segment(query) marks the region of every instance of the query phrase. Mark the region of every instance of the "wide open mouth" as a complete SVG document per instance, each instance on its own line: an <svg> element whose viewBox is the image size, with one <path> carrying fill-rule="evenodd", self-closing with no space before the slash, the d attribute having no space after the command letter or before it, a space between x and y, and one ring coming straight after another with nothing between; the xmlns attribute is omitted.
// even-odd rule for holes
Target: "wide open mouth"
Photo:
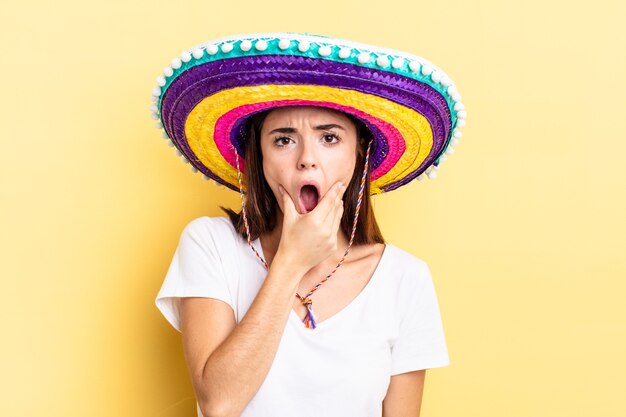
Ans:
<svg viewBox="0 0 626 417"><path fill-rule="evenodd" d="M299 198L302 205L304 209L308 212L312 211L317 205L319 200L319 195L318 191L316 187L312 185L304 185L301 189L299 194Z"/></svg>

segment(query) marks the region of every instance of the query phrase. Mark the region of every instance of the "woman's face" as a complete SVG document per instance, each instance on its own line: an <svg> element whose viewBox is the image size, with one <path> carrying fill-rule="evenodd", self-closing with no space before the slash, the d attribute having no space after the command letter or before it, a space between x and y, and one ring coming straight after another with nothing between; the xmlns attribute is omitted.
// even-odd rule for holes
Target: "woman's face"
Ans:
<svg viewBox="0 0 626 417"><path fill-rule="evenodd" d="M355 167L357 143L356 128L350 119L341 113L330 109L315 107L285 107L271 111L264 120L261 132L261 147L263 158L263 171L267 182L275 195L281 210L284 210L278 187L279 183L291 197L298 212L304 214L314 209L318 202L337 181L341 181L347 186L351 179Z"/></svg>

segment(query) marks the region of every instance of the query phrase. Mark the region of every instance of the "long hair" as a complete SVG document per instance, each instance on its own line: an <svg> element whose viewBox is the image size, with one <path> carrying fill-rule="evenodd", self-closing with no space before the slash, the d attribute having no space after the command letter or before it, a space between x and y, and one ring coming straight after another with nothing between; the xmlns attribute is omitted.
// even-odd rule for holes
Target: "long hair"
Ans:
<svg viewBox="0 0 626 417"><path fill-rule="evenodd" d="M262 234L271 232L276 226L277 212L279 208L278 203L263 173L263 159L260 142L263 124L271 109L256 114L250 117L246 124L245 132L246 192L246 212L251 240L255 240ZM342 230L349 239L351 234L357 205L361 177L364 167L366 149L369 141L373 140L373 135L363 122L349 114L341 112L350 119L356 128L358 145L356 162L352 177L344 196L344 210L340 224ZM370 198L370 164L366 177L360 211L353 244L355 245L385 242L376 221ZM242 213L220 206L223 211L228 215L237 232L245 239L246 231Z"/></svg>

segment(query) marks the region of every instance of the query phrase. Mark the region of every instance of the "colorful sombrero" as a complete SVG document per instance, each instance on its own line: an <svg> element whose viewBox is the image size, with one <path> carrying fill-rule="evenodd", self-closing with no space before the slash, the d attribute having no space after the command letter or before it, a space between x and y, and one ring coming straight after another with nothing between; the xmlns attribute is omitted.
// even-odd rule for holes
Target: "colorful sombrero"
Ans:
<svg viewBox="0 0 626 417"><path fill-rule="evenodd" d="M279 106L314 105L335 109L354 115L368 126L375 138L371 152L371 194L377 194L398 188L414 179L435 178L440 164L461 136L460 128L465 124L466 113L458 90L446 74L427 60L411 54L328 37L287 33L234 36L204 43L176 57L157 79L158 86L153 90L151 111L157 126L185 163L191 163L193 171L235 190L239 190L235 162L235 150L239 157L241 170L245 172L244 149L244 127L247 119L255 113Z"/></svg>

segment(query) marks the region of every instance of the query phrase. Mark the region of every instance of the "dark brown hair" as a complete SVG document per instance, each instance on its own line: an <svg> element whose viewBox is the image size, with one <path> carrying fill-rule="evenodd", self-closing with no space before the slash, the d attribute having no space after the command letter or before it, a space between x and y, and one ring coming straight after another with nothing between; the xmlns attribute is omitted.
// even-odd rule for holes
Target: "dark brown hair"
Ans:
<svg viewBox="0 0 626 417"><path fill-rule="evenodd" d="M251 240L255 240L262 234L271 232L276 226L278 204L274 195L265 178L263 171L263 159L260 142L261 136L261 130L265 119L271 110L266 110L250 117L246 124L245 153L246 171L245 175L246 193L246 212ZM353 174L344 196L344 210L340 225L342 230L349 239L351 232L358 199L361 177L364 168L366 148L373 135L363 122L349 114L340 112L350 119L356 128L357 136L357 158ZM358 221L353 245L376 243L385 243L375 218L370 197L370 165L366 177ZM229 217L236 230L242 237L246 239L246 232L242 214L220 206Z"/></svg>

